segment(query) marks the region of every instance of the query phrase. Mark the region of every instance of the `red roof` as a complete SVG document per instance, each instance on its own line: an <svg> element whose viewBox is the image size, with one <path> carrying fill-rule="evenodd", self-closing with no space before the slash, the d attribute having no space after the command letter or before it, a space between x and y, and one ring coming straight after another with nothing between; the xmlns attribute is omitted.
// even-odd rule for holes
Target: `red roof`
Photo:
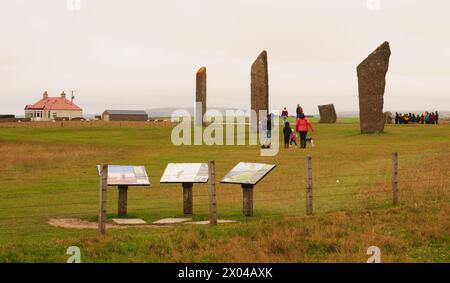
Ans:
<svg viewBox="0 0 450 283"><path fill-rule="evenodd" d="M61 97L48 97L40 100L34 104L30 105L28 105L24 108L27 110L31 109L46 110L83 110L78 106L76 105L72 102L65 98Z"/></svg>

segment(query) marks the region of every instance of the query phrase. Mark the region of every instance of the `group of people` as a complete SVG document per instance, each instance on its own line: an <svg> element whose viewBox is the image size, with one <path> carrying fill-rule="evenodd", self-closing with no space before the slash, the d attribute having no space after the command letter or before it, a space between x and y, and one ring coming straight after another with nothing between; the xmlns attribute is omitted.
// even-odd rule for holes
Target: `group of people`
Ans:
<svg viewBox="0 0 450 283"><path fill-rule="evenodd" d="M286 122L289 116L288 110L285 106L281 113L281 116L283 120L283 122ZM303 113L304 116L303 109L300 105L301 104L297 104L296 111L296 117L298 120Z"/></svg>
<svg viewBox="0 0 450 283"><path fill-rule="evenodd" d="M438 111L434 111L436 112L425 112L422 114L417 114L417 115L410 113L406 114L398 113L396 111L394 121L395 119L395 124L407 124L411 123L424 124L438 124L439 122L439 115Z"/></svg>
<svg viewBox="0 0 450 283"><path fill-rule="evenodd" d="M313 147L314 145L312 138L307 135L309 129L314 132L314 130L310 122L303 112L303 108L298 104L296 110L296 121L295 130L291 128L290 124L287 120L288 116L288 112L285 106L281 114L284 124L283 132L284 138L284 146L286 149L290 147L290 145L295 144L297 147L296 136L298 131L300 139L300 148L305 148L308 141Z"/></svg>

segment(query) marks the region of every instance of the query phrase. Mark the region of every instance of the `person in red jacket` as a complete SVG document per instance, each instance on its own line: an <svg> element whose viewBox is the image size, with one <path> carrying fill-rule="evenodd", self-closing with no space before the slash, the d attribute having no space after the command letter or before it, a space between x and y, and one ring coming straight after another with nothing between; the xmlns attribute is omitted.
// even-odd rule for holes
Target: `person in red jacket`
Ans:
<svg viewBox="0 0 450 283"><path fill-rule="evenodd" d="M311 129L314 133L314 130L311 124L308 119L307 119L303 113L301 113L298 118L296 124L296 131L299 132L300 138L300 148L306 148L306 138L308 130L309 129Z"/></svg>

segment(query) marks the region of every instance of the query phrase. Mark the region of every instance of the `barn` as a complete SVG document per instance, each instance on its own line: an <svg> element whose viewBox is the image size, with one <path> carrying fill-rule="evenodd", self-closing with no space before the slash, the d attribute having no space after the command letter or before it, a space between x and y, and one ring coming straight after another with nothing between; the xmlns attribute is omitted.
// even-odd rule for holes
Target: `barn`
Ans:
<svg viewBox="0 0 450 283"><path fill-rule="evenodd" d="M148 119L148 115L146 111L140 110L105 110L102 115L102 120L107 121L147 121Z"/></svg>

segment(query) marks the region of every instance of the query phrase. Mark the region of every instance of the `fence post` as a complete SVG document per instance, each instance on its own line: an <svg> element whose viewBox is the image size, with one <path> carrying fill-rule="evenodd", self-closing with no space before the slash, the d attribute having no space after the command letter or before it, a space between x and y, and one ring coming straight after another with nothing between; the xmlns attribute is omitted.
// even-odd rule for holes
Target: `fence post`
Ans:
<svg viewBox="0 0 450 283"><path fill-rule="evenodd" d="M393 205L397 205L398 203L398 154L397 152L393 152L392 155L392 181L391 179L392 185L392 189Z"/></svg>
<svg viewBox="0 0 450 283"><path fill-rule="evenodd" d="M100 178L99 199L99 210L98 225L99 231L101 235L104 235L106 231L106 215L107 193L107 188L108 170L108 166L107 164L103 164L102 166L101 164Z"/></svg>
<svg viewBox="0 0 450 283"><path fill-rule="evenodd" d="M312 166L312 158L313 157L310 156L306 157L306 207L306 214L308 215L312 215L313 211L313 195L312 191L313 187Z"/></svg>
<svg viewBox="0 0 450 283"><path fill-rule="evenodd" d="M213 161L209 161L208 164L208 172L209 178L208 176L209 205L209 209L210 211L209 216L210 224L213 225L217 225L217 211L216 192L215 171L215 162Z"/></svg>

